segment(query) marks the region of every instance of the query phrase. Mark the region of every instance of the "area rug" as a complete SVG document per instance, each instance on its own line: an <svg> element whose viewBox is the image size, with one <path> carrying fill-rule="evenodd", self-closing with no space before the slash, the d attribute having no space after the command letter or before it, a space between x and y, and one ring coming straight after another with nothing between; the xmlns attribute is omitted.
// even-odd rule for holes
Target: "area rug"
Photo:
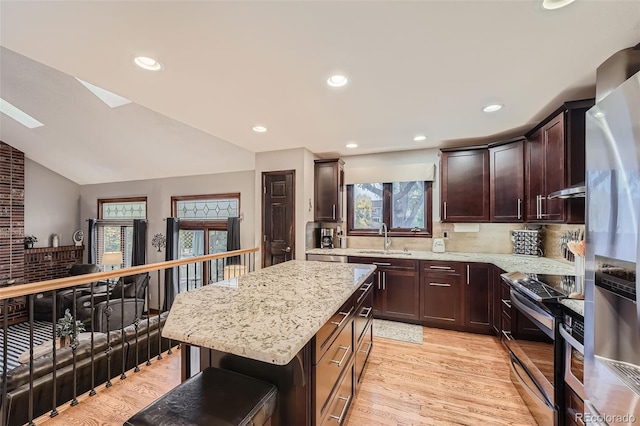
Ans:
<svg viewBox="0 0 640 426"><path fill-rule="evenodd" d="M378 337L392 339L410 343L421 344L423 343L423 327L419 325L376 319L374 319L373 330L373 336Z"/></svg>

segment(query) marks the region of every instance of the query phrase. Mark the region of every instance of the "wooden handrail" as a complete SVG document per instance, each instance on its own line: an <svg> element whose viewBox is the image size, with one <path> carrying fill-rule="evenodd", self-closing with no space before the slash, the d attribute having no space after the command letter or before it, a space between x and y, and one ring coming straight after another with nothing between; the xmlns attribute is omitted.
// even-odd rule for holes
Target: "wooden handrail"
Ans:
<svg viewBox="0 0 640 426"><path fill-rule="evenodd" d="M257 252L260 248L256 247L254 248L231 251L176 260L160 262L115 270L74 276L25 284L20 284L9 287L0 288L0 300L24 296L37 293L65 288L87 283L107 280L107 279L131 275L176 267L189 264L212 260L225 258Z"/></svg>

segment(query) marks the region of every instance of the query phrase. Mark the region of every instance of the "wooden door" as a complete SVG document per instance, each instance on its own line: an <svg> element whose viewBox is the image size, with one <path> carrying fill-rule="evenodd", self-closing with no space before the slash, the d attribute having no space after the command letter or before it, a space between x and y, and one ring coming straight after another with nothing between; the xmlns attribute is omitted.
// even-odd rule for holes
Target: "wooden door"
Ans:
<svg viewBox="0 0 640 426"><path fill-rule="evenodd" d="M491 334L491 265L480 263L468 263L466 267L465 318L465 325L469 331Z"/></svg>
<svg viewBox="0 0 640 426"><path fill-rule="evenodd" d="M475 149L473 150L442 152L441 161L442 185L442 194L441 217L442 221L451 222L488 222L490 217L489 210L489 153L487 149Z"/></svg>
<svg viewBox="0 0 640 426"><path fill-rule="evenodd" d="M543 219L546 221L564 221L565 199L557 199L547 200L546 196L551 193L566 188L565 169L565 144L564 113L561 113L553 120L543 127L544 142L545 148L545 171L544 175L545 181L543 207Z"/></svg>
<svg viewBox="0 0 640 426"><path fill-rule="evenodd" d="M295 170L290 171L268 172L263 172L262 176L263 184L263 200L262 204L263 216L263 242L262 246L263 258L262 266L266 267L293 259L295 252L295 199L294 195L295 189Z"/></svg>
<svg viewBox="0 0 640 426"><path fill-rule="evenodd" d="M458 329L464 325L462 309L462 289L460 279L460 275L454 274L423 274L421 275L420 302L420 318L425 325L441 326L447 328L454 328Z"/></svg>
<svg viewBox="0 0 640 426"><path fill-rule="evenodd" d="M525 214L524 209L524 140L514 142L490 148L490 182L491 222L505 222L509 223L522 222Z"/></svg>
<svg viewBox="0 0 640 426"><path fill-rule="evenodd" d="M526 200L526 220L532 222L541 221L540 203L539 199L544 193L544 160L545 156L543 138L543 131L540 129L528 138L526 146L525 176Z"/></svg>
<svg viewBox="0 0 640 426"><path fill-rule="evenodd" d="M419 279L418 272L414 269L404 269L386 268L381 270L383 291L383 297L382 316L387 318L417 320L419 319Z"/></svg>

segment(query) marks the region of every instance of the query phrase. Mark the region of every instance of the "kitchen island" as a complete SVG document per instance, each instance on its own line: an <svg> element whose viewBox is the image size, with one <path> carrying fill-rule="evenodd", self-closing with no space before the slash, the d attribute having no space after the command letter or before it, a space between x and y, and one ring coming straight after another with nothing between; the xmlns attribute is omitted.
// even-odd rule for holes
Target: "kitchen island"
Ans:
<svg viewBox="0 0 640 426"><path fill-rule="evenodd" d="M354 312L358 314L366 299L371 299L371 282L375 266L354 264L334 264L293 260L184 293L179 294L171 307L162 336L201 348L201 369L209 365L235 371L273 383L278 387L278 408L272 420L273 425L304 424L320 424L329 417L334 400L344 401L344 396L337 396L348 375L354 383L354 348L365 333L354 333ZM345 414L349 401L337 409L337 414ZM371 322L363 327L371 335ZM323 378L335 376L335 380L328 382ZM361 310L370 313L371 309L365 307ZM348 401L354 393L350 390Z"/></svg>

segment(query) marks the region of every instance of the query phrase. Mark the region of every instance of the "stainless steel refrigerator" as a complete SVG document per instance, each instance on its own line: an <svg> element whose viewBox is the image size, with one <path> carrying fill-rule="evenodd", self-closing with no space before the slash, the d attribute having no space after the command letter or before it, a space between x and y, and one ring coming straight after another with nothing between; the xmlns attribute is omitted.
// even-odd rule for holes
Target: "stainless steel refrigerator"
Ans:
<svg viewBox="0 0 640 426"><path fill-rule="evenodd" d="M587 242L585 285L585 374L585 423L616 425L640 424L640 306L636 298L640 285L637 276L637 267L640 262L640 73L630 74L640 68L640 49L632 48L615 55L598 69L597 103L587 114L586 128L587 208L586 234Z"/></svg>

